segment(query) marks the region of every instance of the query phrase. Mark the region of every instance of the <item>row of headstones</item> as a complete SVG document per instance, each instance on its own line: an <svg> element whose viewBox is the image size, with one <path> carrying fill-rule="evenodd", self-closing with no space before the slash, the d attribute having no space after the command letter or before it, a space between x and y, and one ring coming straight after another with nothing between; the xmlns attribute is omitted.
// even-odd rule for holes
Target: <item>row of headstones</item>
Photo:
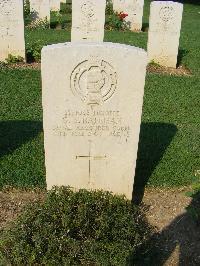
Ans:
<svg viewBox="0 0 200 266"><path fill-rule="evenodd" d="M151 3L150 14L147 49L149 62L155 61L154 62L164 66L176 68L177 60L180 34L182 17L183 7L181 3L169 1L155 1ZM73 1L72 18L72 27L71 40L74 41L84 40L91 41L103 41L104 37L105 11L106 0L98 1L85 1L81 0L79 1ZM142 28L142 21L144 0L112 0L114 10L118 12L125 12L129 15L125 19L127 23L130 23L130 26L133 31L140 31Z"/></svg>
<svg viewBox="0 0 200 266"><path fill-rule="evenodd" d="M182 4L173 2L166 2L158 1L151 4L149 36L148 41L148 54L149 62L153 61L161 65L175 68L177 64L177 60L181 25L183 6ZM98 1L93 1L77 0L72 2L72 11L73 15L72 20L72 28L71 41L78 41L83 40L92 41L103 41L104 37L105 12L106 4L106 0ZM142 23L144 0L112 0L113 4L113 8L115 12L125 12L129 15L125 19L128 24L129 24L132 31L141 31L142 27ZM40 20L45 17L45 11L50 13L50 9L47 5L48 0L30 0L31 6L31 10L36 11L39 15ZM60 0L53 1L57 3L57 8L59 8Z"/></svg>
<svg viewBox="0 0 200 266"><path fill-rule="evenodd" d="M113 8L114 12L124 12L128 13L128 15L125 20L129 26L130 30L135 31L141 31L142 26L143 8L144 4L144 0L109 0L113 2ZM30 11L35 14L34 20L35 19L43 20L45 19L50 20L50 10L55 11L59 11L60 9L60 3L66 3L66 0L29 0L30 2ZM104 0L102 1L72 1L73 9L73 11L76 10L77 5L81 6L84 5L84 6L81 11L87 13L88 18L92 19L91 14L94 10L95 9L95 14L97 10L97 8L101 8L103 12L103 17L105 14L105 9L106 1ZM99 5L97 6L95 7L95 5Z"/></svg>
<svg viewBox="0 0 200 266"><path fill-rule="evenodd" d="M183 6L182 4L174 2L169 2L156 1L151 3L150 22L148 45L148 54L149 62L153 61L162 65L170 67L176 67L179 43ZM21 56L25 59L24 29L23 16L23 1L9 0L1 0L0 3L1 12L0 19L1 29L0 60L5 60L9 54ZM98 1L93 1L78 0L72 1L73 7L72 28L71 41L78 41L83 40L88 41L103 41L104 35L105 13L106 0ZM126 12L132 13L131 17L137 17L137 19L133 19L132 28L137 29L141 29L142 23L143 0L136 2L142 5L134 5L139 7L136 13L136 8L132 8L128 5L122 5L121 1L117 0L113 0L115 10L119 11L125 9ZM31 10L37 12L40 18L50 16L50 13L49 0L30 0ZM55 3L60 6L60 0L56 0L51 3L56 9ZM46 11L49 12L47 15Z"/></svg>
<svg viewBox="0 0 200 266"><path fill-rule="evenodd" d="M24 27L24 22L23 7L25 0L0 0L0 61L4 61L7 59L9 54L25 59L25 50ZM50 20L50 10L55 11L60 11L60 2L67 2L63 0L30 0L30 10L33 15L33 20L39 19L43 20L45 19Z"/></svg>

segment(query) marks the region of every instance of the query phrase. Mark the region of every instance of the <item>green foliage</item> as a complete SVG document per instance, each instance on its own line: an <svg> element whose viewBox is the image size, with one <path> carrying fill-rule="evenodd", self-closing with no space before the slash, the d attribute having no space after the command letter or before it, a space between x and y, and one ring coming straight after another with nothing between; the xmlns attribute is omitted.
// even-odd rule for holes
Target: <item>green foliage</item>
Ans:
<svg viewBox="0 0 200 266"><path fill-rule="evenodd" d="M25 26L29 25L31 23L32 19L32 15L30 11L30 2L29 0L25 0L24 3L24 22Z"/></svg>
<svg viewBox="0 0 200 266"><path fill-rule="evenodd" d="M8 54L8 58L6 58L6 62L9 64L13 63L17 63L24 62L24 58L20 56L15 56L11 54Z"/></svg>
<svg viewBox="0 0 200 266"><path fill-rule="evenodd" d="M123 17L123 14L125 13L114 13L114 12L110 15L109 15L107 19L105 24L105 28L108 30L119 30L117 31L121 30L122 31L129 30L130 27L128 22L125 21L125 17Z"/></svg>
<svg viewBox="0 0 200 266"><path fill-rule="evenodd" d="M72 4L70 3L61 3L60 13L61 12L63 14L71 14L72 12Z"/></svg>
<svg viewBox="0 0 200 266"><path fill-rule="evenodd" d="M26 46L26 52L28 61L33 61L40 62L41 58L41 51L43 47L43 42L40 40L38 40L33 43L27 43Z"/></svg>
<svg viewBox="0 0 200 266"><path fill-rule="evenodd" d="M33 29L31 30L40 29L42 30L43 29L48 29L50 25L47 19L47 18L45 19L40 19L40 20L38 19L34 21L33 21L28 25L27 26L28 29Z"/></svg>
<svg viewBox="0 0 200 266"><path fill-rule="evenodd" d="M149 64L156 67L157 67L161 66L153 60L152 60Z"/></svg>
<svg viewBox="0 0 200 266"><path fill-rule="evenodd" d="M67 23L66 16L69 16L65 14L64 15L61 13L56 11L52 11L51 14L51 16L50 27L54 29L55 28L60 29L65 28Z"/></svg>
<svg viewBox="0 0 200 266"><path fill-rule="evenodd" d="M114 11L113 10L113 5L112 0L107 0L106 3L106 15L113 15Z"/></svg>
<svg viewBox="0 0 200 266"><path fill-rule="evenodd" d="M83 190L77 192L73 192L66 186L61 188L55 188L49 192L44 202L32 205L27 208L12 228L7 231L1 238L0 245L1 255L6 264L17 265L54 265L55 263L59 265L125 265L129 256L133 259L137 248L148 241L152 233L140 209L132 204L122 196L113 196L111 193L98 191L90 192Z"/></svg>
<svg viewBox="0 0 200 266"><path fill-rule="evenodd" d="M106 3L106 18L105 29L110 30L118 30L116 31L122 30L120 31L128 30L130 27L128 23L128 22L125 21L125 17L129 14L126 14L123 12L118 13L113 11L113 5L112 0L107 0Z"/></svg>

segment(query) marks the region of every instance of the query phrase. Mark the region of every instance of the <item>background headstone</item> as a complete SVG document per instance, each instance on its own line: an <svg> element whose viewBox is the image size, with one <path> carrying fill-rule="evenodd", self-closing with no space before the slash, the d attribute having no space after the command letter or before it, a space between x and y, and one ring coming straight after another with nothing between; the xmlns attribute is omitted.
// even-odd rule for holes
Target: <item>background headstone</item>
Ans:
<svg viewBox="0 0 200 266"><path fill-rule="evenodd" d="M50 10L53 11L60 11L60 0L50 0Z"/></svg>
<svg viewBox="0 0 200 266"><path fill-rule="evenodd" d="M50 22L50 4L49 0L30 0L30 10L32 13L33 19L34 21L39 20L48 20L46 21Z"/></svg>
<svg viewBox="0 0 200 266"><path fill-rule="evenodd" d="M176 67L177 61L179 42L181 26L183 7L181 3L169 1L155 1L151 3L150 12L150 17L148 39L148 56L149 62L154 61L154 62L167 67Z"/></svg>
<svg viewBox="0 0 200 266"><path fill-rule="evenodd" d="M125 21L129 24L130 30L135 31L141 31L142 27L143 8L144 4L144 0L113 0L113 9L114 11L119 13L122 12L129 14L128 15L125 19Z"/></svg>
<svg viewBox="0 0 200 266"><path fill-rule="evenodd" d="M96 1L98 0L74 0L76 1L72 1L72 22L71 41L81 41L81 40L90 42L93 41L103 41L104 35L105 16L106 0Z"/></svg>
<svg viewBox="0 0 200 266"><path fill-rule="evenodd" d="M132 194L140 128L147 58L146 51L131 46L108 43L81 43L68 43L49 46L42 49L42 57L43 116L45 140L46 179L48 189L55 185L69 185L74 188L99 189L108 190L118 194L124 194L130 199Z"/></svg>
<svg viewBox="0 0 200 266"><path fill-rule="evenodd" d="M22 57L25 59L25 48L24 31L23 8L23 0L0 0L0 61L5 61L9 54Z"/></svg>

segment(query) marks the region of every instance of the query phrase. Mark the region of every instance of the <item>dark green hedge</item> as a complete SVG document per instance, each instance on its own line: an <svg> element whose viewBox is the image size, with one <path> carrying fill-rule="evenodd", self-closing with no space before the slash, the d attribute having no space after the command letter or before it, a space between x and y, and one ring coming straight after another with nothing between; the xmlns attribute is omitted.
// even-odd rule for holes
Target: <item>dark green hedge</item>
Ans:
<svg viewBox="0 0 200 266"><path fill-rule="evenodd" d="M0 247L2 260L5 265L107 265L127 265L129 258L134 259L134 255L137 249L148 241L151 234L151 230L147 223L141 210L123 197L117 196L99 191L93 192L82 190L78 192L73 192L68 188L56 188L49 192L44 202L42 203L33 204L26 209L13 227L3 234Z"/></svg>

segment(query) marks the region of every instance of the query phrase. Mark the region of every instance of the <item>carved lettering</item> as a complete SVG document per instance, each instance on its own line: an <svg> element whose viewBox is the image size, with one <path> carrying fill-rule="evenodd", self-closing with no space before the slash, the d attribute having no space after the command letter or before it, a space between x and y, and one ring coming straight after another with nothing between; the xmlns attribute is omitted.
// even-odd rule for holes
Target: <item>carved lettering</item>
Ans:
<svg viewBox="0 0 200 266"><path fill-rule="evenodd" d="M130 134L130 127L127 125L125 125L119 111L114 110L98 111L88 109L83 111L77 110L67 110L62 120L62 125L54 127L53 131L55 135L62 136L75 136L96 137L121 137L128 138Z"/></svg>

